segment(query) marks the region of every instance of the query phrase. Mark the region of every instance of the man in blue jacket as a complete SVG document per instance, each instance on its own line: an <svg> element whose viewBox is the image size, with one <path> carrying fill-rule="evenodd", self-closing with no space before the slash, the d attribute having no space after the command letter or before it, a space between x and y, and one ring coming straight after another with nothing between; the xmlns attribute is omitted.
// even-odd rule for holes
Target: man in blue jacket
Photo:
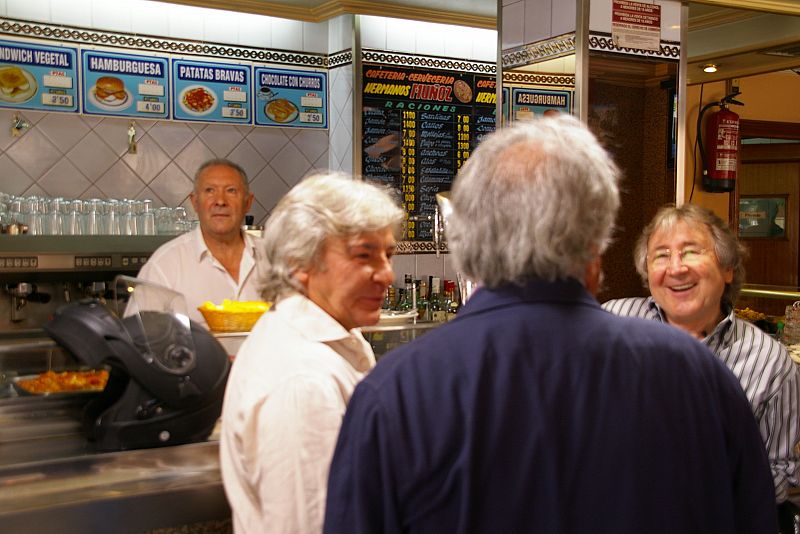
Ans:
<svg viewBox="0 0 800 534"><path fill-rule="evenodd" d="M570 117L546 118L496 132L483 141L460 172L452 190L453 213L447 232L457 266L481 286L452 322L387 355L357 387L348 406L330 470L325 533L586 533L773 533L777 531L771 475L758 428L736 378L705 347L681 331L638 319L616 317L602 310L594 298L601 278L600 256L608 244L619 203L617 168L589 131Z"/></svg>

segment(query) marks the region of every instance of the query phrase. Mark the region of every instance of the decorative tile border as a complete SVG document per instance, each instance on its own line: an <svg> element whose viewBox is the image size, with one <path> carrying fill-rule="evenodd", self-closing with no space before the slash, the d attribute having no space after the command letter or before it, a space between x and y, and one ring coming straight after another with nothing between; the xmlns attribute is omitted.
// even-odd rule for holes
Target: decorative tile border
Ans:
<svg viewBox="0 0 800 534"><path fill-rule="evenodd" d="M571 54L575 52L575 37L572 33L555 37L550 39L508 50L503 52L502 57L502 62L503 68L511 68L556 58Z"/></svg>
<svg viewBox="0 0 800 534"><path fill-rule="evenodd" d="M575 75L536 73L512 72L503 72L503 84L509 84L520 83L544 86L575 87Z"/></svg>
<svg viewBox="0 0 800 534"><path fill-rule="evenodd" d="M436 251L436 247L434 241L412 241L405 240L397 242L396 252L398 254L434 254ZM439 245L439 253L448 253L447 243L443 243Z"/></svg>
<svg viewBox="0 0 800 534"><path fill-rule="evenodd" d="M301 66L320 67L328 67L328 55L264 49L206 42L163 38L98 30L29 22L0 18L0 33L29 38L48 39L87 45L97 45L158 52L208 56L218 58L245 60L267 63L274 63Z"/></svg>
<svg viewBox="0 0 800 534"><path fill-rule="evenodd" d="M328 56L326 66L329 68L335 68L350 64L353 62L353 55L352 50L346 50L341 52L335 53Z"/></svg>
<svg viewBox="0 0 800 534"><path fill-rule="evenodd" d="M390 52L378 50L364 49L362 52L362 61L365 62L399 66L454 70L471 73L492 74L496 74L496 65L493 63L428 56Z"/></svg>
<svg viewBox="0 0 800 534"><path fill-rule="evenodd" d="M665 59L680 60L680 43L672 41L661 41L659 51L637 49L617 46L613 41L610 33L591 32L589 38L589 50L605 51L648 57L656 57Z"/></svg>
<svg viewBox="0 0 800 534"><path fill-rule="evenodd" d="M503 52L502 57L503 68L513 68L560 57L571 54L575 52L575 34L567 34L547 40L523 46ZM660 51L643 50L617 46L613 41L610 33L591 32L589 36L589 49L593 50L620 53L648 57L655 57L678 60L680 56L680 43L672 41L661 41Z"/></svg>

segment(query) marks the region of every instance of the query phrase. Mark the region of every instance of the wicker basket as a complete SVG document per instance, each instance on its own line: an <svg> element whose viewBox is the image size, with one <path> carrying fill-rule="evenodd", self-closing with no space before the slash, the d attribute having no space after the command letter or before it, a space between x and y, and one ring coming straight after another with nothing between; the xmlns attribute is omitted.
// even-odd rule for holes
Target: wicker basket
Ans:
<svg viewBox="0 0 800 534"><path fill-rule="evenodd" d="M263 310L250 312L239 312L219 310L210 310L202 308L198 308L204 317L210 330L214 332L249 332L264 312Z"/></svg>

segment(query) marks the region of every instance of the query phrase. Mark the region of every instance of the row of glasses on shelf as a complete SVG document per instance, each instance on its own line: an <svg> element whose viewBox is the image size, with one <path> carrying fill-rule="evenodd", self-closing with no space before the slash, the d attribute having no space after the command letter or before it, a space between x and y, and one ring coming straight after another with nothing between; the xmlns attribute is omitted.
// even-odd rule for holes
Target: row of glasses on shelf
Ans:
<svg viewBox="0 0 800 534"><path fill-rule="evenodd" d="M22 197L0 193L0 225L16 224L26 229L25 233L33 235L175 235L191 230L197 222L188 218L185 207L162 207L154 209L152 200L110 199L67 199L59 197L29 196Z"/></svg>

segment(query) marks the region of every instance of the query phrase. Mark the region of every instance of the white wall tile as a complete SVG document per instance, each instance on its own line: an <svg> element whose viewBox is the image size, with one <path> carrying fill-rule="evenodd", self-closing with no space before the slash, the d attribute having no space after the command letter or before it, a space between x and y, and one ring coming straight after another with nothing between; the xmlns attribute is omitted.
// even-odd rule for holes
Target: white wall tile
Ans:
<svg viewBox="0 0 800 534"><path fill-rule="evenodd" d="M164 6L158 2L139 2L131 12L131 31L139 35L165 36L169 36L169 16L164 14Z"/></svg>
<svg viewBox="0 0 800 534"><path fill-rule="evenodd" d="M473 46L473 52L471 59L480 61L497 62L497 48L498 44L497 37L497 32L494 30L479 30L473 32L472 40Z"/></svg>
<svg viewBox="0 0 800 534"><path fill-rule="evenodd" d="M6 8L7 16L11 18L24 20L46 22L51 22L50 0L7 0Z"/></svg>
<svg viewBox="0 0 800 534"><path fill-rule="evenodd" d="M535 6L531 3L526 4L523 35L523 44L532 43L547 39L553 36L551 33L551 19L552 7L549 1L540 2Z"/></svg>
<svg viewBox="0 0 800 534"><path fill-rule="evenodd" d="M422 23L403 19L386 19L386 49L393 51L402 51L407 52L414 51L416 47L416 42L417 26Z"/></svg>
<svg viewBox="0 0 800 534"><path fill-rule="evenodd" d="M680 41L681 2L673 0L660 0L656 2L662 6L661 12L662 20L662 29L661 40Z"/></svg>
<svg viewBox="0 0 800 534"><path fill-rule="evenodd" d="M98 29L110 31L131 32L131 6L128 0L118 0L114 2L109 2L106 0L94 0L92 4L92 27Z"/></svg>
<svg viewBox="0 0 800 534"><path fill-rule="evenodd" d="M446 28L442 25L437 25L438 29L430 28L419 28L416 37L416 49L413 51L418 54L429 55L445 55L445 32L441 31L436 31Z"/></svg>
<svg viewBox="0 0 800 534"><path fill-rule="evenodd" d="M421 254L417 256L417 261L416 278L423 279L427 279L428 276L444 277L444 258L443 254L438 257L434 254Z"/></svg>
<svg viewBox="0 0 800 534"><path fill-rule="evenodd" d="M51 22L55 24L60 24L77 26L86 28L91 27L92 21L92 0L72 0L70 1L55 1L51 2Z"/></svg>
<svg viewBox="0 0 800 534"><path fill-rule="evenodd" d="M248 17L243 17L239 19L239 44L243 46L260 47L267 48L272 46L272 18L263 16L252 15Z"/></svg>
<svg viewBox="0 0 800 534"><path fill-rule="evenodd" d="M303 39L302 50L306 52L315 53L327 53L328 37L328 27L327 23L316 23L302 22L303 32Z"/></svg>
<svg viewBox="0 0 800 534"><path fill-rule="evenodd" d="M353 27L354 15L342 15L328 21L328 53L334 53L352 48L353 34Z"/></svg>
<svg viewBox="0 0 800 534"><path fill-rule="evenodd" d="M386 37L387 33L387 19L382 17L365 16L361 16L361 44L363 48L371 48L385 50L387 47Z"/></svg>
<svg viewBox="0 0 800 534"><path fill-rule="evenodd" d="M239 26L240 14L218 10L205 10L204 17L204 40L210 42L233 44L239 44Z"/></svg>
<svg viewBox="0 0 800 534"><path fill-rule="evenodd" d="M5 16L7 16L7 4L6 0L0 0L0 15Z"/></svg>
<svg viewBox="0 0 800 534"><path fill-rule="evenodd" d="M471 38L471 32L465 31L461 38L451 39L445 39L444 44L444 55L448 57L470 59L473 57L473 43Z"/></svg>
<svg viewBox="0 0 800 534"><path fill-rule="evenodd" d="M576 23L576 1L554 1L552 7L552 32L553 36L561 35L575 31Z"/></svg>
<svg viewBox="0 0 800 534"><path fill-rule="evenodd" d="M199 40L203 39L203 13L196 8L188 6L176 5L168 5L169 37L178 38Z"/></svg>
<svg viewBox="0 0 800 534"><path fill-rule="evenodd" d="M272 24L272 47L284 50L301 50L303 38L303 23L300 21L274 18Z"/></svg>
<svg viewBox="0 0 800 534"><path fill-rule="evenodd" d="M522 45L524 37L525 6L524 2L518 2L503 7L502 12L502 46L503 50L517 47Z"/></svg>
<svg viewBox="0 0 800 534"><path fill-rule="evenodd" d="M589 20L590 30L610 33L612 29L611 25L612 15L612 0L592 0L589 12Z"/></svg>

